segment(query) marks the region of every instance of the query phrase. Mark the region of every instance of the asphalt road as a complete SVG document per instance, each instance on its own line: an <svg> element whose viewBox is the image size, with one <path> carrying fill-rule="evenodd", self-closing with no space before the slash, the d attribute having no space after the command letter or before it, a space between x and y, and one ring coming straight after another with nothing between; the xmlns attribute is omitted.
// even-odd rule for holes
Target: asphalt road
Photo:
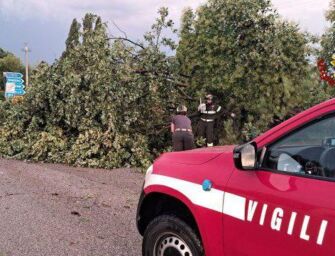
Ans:
<svg viewBox="0 0 335 256"><path fill-rule="evenodd" d="M93 256L140 256L141 236L136 232L135 215L137 204L143 181L143 175L130 169L106 170L76 168L60 165L26 163L18 161L0 159L0 256L37 256L41 255L60 256L67 255L84 256L88 255Z"/></svg>

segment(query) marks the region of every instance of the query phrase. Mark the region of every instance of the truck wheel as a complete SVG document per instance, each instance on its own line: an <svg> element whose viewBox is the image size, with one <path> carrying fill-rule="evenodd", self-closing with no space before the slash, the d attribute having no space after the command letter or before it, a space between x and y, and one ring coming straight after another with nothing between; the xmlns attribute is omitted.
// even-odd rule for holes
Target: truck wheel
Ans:
<svg viewBox="0 0 335 256"><path fill-rule="evenodd" d="M145 256L200 256L204 255L203 249L201 243L199 239L193 230L184 222L178 218L173 216L167 215L163 215L156 218L152 221L150 223L146 229L143 240L142 249L142 255Z"/></svg>

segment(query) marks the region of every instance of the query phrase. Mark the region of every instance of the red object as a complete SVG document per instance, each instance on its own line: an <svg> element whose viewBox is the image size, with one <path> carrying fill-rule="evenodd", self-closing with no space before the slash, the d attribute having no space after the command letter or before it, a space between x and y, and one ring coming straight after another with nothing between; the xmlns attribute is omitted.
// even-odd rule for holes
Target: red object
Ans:
<svg viewBox="0 0 335 256"><path fill-rule="evenodd" d="M327 64L326 63L323 59L319 59L317 63L318 68L320 73L320 79L325 81L331 86L335 86L335 80L332 76L328 74L327 68Z"/></svg>
<svg viewBox="0 0 335 256"><path fill-rule="evenodd" d="M144 200L151 195L167 195L184 204L192 214L201 237L206 256L235 255L258 255L286 256L307 255L334 255L335 249L335 179L321 178L317 176L295 175L289 172L285 173L258 168L254 170L246 171L239 170L235 165L233 159L233 152L234 146L224 146L180 152L166 153L156 160L152 167L147 171L143 193ZM331 113L335 113L335 98L308 109L266 132L253 140L260 151L285 136L305 125ZM209 179L212 183L212 189L208 191L203 190L202 183ZM147 205L146 212L155 211L156 205ZM139 207L138 225L141 225L141 211L142 203Z"/></svg>

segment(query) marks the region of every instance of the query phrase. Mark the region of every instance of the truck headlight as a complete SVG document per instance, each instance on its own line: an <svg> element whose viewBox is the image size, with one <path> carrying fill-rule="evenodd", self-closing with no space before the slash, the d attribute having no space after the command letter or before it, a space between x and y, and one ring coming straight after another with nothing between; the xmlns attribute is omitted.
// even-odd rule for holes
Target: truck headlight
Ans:
<svg viewBox="0 0 335 256"><path fill-rule="evenodd" d="M153 165L151 165L146 171L146 176L151 174L153 171Z"/></svg>
<svg viewBox="0 0 335 256"><path fill-rule="evenodd" d="M149 179L153 171L153 165L151 165L147 170L146 172L144 184L144 188L146 185L147 184L148 184Z"/></svg>

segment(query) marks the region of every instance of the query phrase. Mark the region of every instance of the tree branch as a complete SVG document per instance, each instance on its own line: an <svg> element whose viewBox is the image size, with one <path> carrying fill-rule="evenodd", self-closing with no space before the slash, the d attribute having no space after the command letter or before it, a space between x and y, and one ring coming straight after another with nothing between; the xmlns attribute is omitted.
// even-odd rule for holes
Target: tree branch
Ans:
<svg viewBox="0 0 335 256"><path fill-rule="evenodd" d="M112 40L120 40L129 42L135 45L136 46L140 47L140 48L144 49L146 48L142 45L131 40L127 38L121 37L112 37L107 39Z"/></svg>
<svg viewBox="0 0 335 256"><path fill-rule="evenodd" d="M137 70L134 70L134 73L144 75L151 74L157 77L163 78L170 82L171 82L179 86L179 87L183 87L185 88L190 86L190 85L179 81L174 79L170 77L165 73L164 75L160 75L157 71L141 69Z"/></svg>
<svg viewBox="0 0 335 256"><path fill-rule="evenodd" d="M185 87L183 88L189 87L189 85L176 80L171 79L173 78L166 77L167 81L171 82L179 86L180 87Z"/></svg>
<svg viewBox="0 0 335 256"><path fill-rule="evenodd" d="M119 31L120 32L124 35L124 38L128 38L126 32L125 34L125 30L124 32L112 19L113 26L114 25Z"/></svg>
<svg viewBox="0 0 335 256"><path fill-rule="evenodd" d="M180 87L176 87L176 88L180 94L181 93L184 97L186 97L187 100L193 100L195 99L185 93Z"/></svg>

